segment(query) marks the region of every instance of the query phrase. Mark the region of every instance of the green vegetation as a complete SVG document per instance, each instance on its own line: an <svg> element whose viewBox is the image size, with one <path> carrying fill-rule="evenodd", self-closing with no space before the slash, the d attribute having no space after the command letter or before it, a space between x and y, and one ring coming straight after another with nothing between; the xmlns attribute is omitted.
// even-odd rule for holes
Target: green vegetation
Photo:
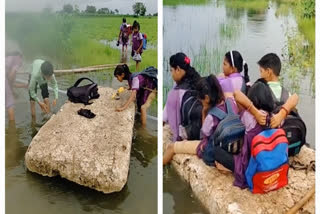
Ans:
<svg viewBox="0 0 320 214"><path fill-rule="evenodd" d="M310 77L311 81L311 88L314 93L315 91L315 0L300 0L296 1L292 0L278 0L274 2L276 2L278 7L276 15L281 16L287 16L290 12L294 14L298 25L298 29L287 29L287 43L284 49L284 69L285 73L290 79L289 83L293 90L298 91L300 88L299 81L305 77Z"/></svg>
<svg viewBox="0 0 320 214"><path fill-rule="evenodd" d="M210 2L210 0L163 0L163 4L167 6L171 6L184 5L199 5L206 4Z"/></svg>
<svg viewBox="0 0 320 214"><path fill-rule="evenodd" d="M120 62L120 51L100 43L100 40L109 40L107 41L117 40L119 32L119 28L122 22L122 16L82 16L63 14L44 14L34 13L22 14L12 13L6 15L6 39L12 40L18 43L26 59L30 61L37 57L41 57L50 60L55 63L56 67L62 68L79 67L101 64L111 64ZM135 19L140 23L142 33L146 33L148 37L148 44L157 45L157 17L141 17L137 18L131 17L127 17L127 22L132 24ZM148 49L143 53L142 58L141 68L152 65L157 66L157 49Z"/></svg>
<svg viewBox="0 0 320 214"><path fill-rule="evenodd" d="M226 6L231 8L248 9L260 10L264 10L268 8L268 1L266 0L225 0Z"/></svg>

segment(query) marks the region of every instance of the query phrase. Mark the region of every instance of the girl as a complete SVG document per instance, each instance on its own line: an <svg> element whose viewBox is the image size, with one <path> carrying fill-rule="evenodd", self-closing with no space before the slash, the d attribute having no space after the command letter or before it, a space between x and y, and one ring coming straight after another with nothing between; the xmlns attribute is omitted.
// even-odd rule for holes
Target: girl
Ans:
<svg viewBox="0 0 320 214"><path fill-rule="evenodd" d="M147 110L150 106L152 102L152 101L156 96L156 87L157 85L155 81L150 78L144 75L140 74L132 74L126 64L122 64L124 65L118 65L115 70L114 72L114 76L116 77L118 81L122 82L123 80L127 80L129 85L129 90L132 90L131 95L127 102L121 107L117 107L116 111L121 111L125 110L135 99L137 101L138 111L141 112L141 118L142 126L145 127L146 125L147 114Z"/></svg>
<svg viewBox="0 0 320 214"><path fill-rule="evenodd" d="M226 53L224 58L223 65L223 74L221 74L218 78L220 84L224 93L232 93L237 90L241 90L244 93L246 93L246 85L250 80L249 81L248 70L248 65L243 59L241 55L238 51L233 50ZM240 74L243 70L244 72L244 77Z"/></svg>
<svg viewBox="0 0 320 214"><path fill-rule="evenodd" d="M136 21L134 21L132 28L133 29L132 40L132 49L131 56L132 56L134 61L136 61L136 71L138 71L139 65L139 64L141 61L141 57L143 50L142 51L143 41L143 37L141 33L139 32L140 30L140 24Z"/></svg>
<svg viewBox="0 0 320 214"><path fill-rule="evenodd" d="M27 84L16 83L16 75L17 71L21 68L22 64L22 54L19 52L14 52L6 54L5 63L5 103L8 114L9 121L14 121L15 119L14 107L15 103L14 95L13 90L14 87L19 88L28 88Z"/></svg>
<svg viewBox="0 0 320 214"><path fill-rule="evenodd" d="M168 123L173 134L173 141L181 140L181 137L179 135L179 125L181 124L180 111L182 99L184 95L187 90L195 90L195 84L200 77L196 70L190 65L190 59L183 53L178 53L170 56L170 71L173 79L176 85L169 91L166 104L164 110L163 115L163 119L164 123Z"/></svg>

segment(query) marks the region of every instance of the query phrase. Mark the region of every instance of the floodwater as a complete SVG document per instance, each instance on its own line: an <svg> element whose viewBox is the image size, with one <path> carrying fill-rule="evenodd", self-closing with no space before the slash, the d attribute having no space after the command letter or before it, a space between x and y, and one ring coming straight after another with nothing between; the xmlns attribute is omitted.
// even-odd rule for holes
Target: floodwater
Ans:
<svg viewBox="0 0 320 214"><path fill-rule="evenodd" d="M238 50L242 55L249 66L249 73L251 82L254 82L260 75L256 62L266 53L273 52L281 57L283 53L287 39L286 34L288 27L293 28L297 28L297 24L294 16L290 13L284 16L276 16L277 4L270 2L267 8L261 9L249 9L233 8L225 4L225 1L213 1L205 5L192 5L164 6L164 66L164 103L166 99L167 92L172 88L173 83L169 69L169 60L170 56L178 52L184 52L191 58L191 62L202 75L217 74L222 72L222 64L225 53L231 50ZM183 183L173 170L170 169L164 172L164 188L165 192L163 197L164 209L169 213L201 213L201 205L193 199L191 190L189 186ZM300 99L298 106L299 112L306 124L307 128L307 141L313 149L315 146L315 101L310 88L310 79L307 77L301 80L301 86L299 94ZM191 199L184 201L180 200L181 195L185 195ZM172 181L179 178L179 182Z"/></svg>
<svg viewBox="0 0 320 214"><path fill-rule="evenodd" d="M157 207L157 123L154 118L157 114L157 108L154 104L148 113L153 119L148 119L146 130L140 128L139 119L139 115L135 124L132 150L131 152L130 167L128 181L123 190L117 193L105 194L74 183L60 177L49 178L27 171L24 162L24 156L29 144L38 131L48 118L40 113L39 107L37 105L37 121L33 125L31 118L28 94L26 89L16 89L16 125L12 124L6 123L6 180L5 188L6 208L6 214L25 213L23 214L50 213L148 213L156 213ZM75 75L61 76L57 77L58 83L61 90L64 91L74 83L79 78L85 76L91 78L101 86L110 86L117 89L120 85L113 77L113 71L101 72ZM67 98L65 94L60 93L57 107L52 110L56 112L65 102ZM19 75L17 79L25 81L27 75ZM50 96L53 94L51 90Z"/></svg>

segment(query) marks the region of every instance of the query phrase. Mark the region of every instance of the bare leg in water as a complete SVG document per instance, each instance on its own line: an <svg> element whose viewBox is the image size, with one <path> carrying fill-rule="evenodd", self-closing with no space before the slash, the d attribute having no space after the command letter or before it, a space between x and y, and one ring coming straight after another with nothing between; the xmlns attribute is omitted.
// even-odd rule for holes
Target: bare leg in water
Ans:
<svg viewBox="0 0 320 214"><path fill-rule="evenodd" d="M15 119L15 114L14 109L15 108L11 107L7 109L9 121L14 121Z"/></svg>
<svg viewBox="0 0 320 214"><path fill-rule="evenodd" d="M152 91L154 92L150 93L147 99L147 100L144 105L141 106L141 119L142 127L144 128L146 127L147 117L147 109L151 106L152 102L156 96L156 91Z"/></svg>

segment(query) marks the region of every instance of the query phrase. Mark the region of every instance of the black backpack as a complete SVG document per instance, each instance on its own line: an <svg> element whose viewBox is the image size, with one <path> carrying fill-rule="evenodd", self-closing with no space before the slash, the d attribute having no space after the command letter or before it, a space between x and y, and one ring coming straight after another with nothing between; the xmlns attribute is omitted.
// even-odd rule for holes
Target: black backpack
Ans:
<svg viewBox="0 0 320 214"><path fill-rule="evenodd" d="M132 79L137 76L140 75L142 75L147 77L153 81L155 84L157 89L158 80L157 78L158 70L152 66L151 66L149 67L148 67L144 70L140 72L136 72L131 75L131 79Z"/></svg>
<svg viewBox="0 0 320 214"><path fill-rule="evenodd" d="M76 103L82 103L86 105L93 104L88 102L90 101L88 100L100 98L98 97L100 96L98 93L98 88L97 84L90 79L85 77L77 80L73 86L67 89L67 95L70 101ZM88 80L92 83L87 85L81 86L77 86L84 80Z"/></svg>
<svg viewBox="0 0 320 214"><path fill-rule="evenodd" d="M288 154L289 156L293 156L299 153L301 148L306 142L306 126L304 122L298 113L297 110L292 110L288 115L283 124L281 128L285 131L289 144L288 148L289 148ZM274 101L275 103L274 109L274 113L278 113L280 110L282 105L286 102L289 97L289 94L287 90L283 87L282 88L280 100L277 99L270 87L269 88L270 90ZM258 81L262 82L269 86L266 81L259 79Z"/></svg>
<svg viewBox="0 0 320 214"><path fill-rule="evenodd" d="M198 98L197 97L197 91L191 90L187 90L183 96L180 110L181 118L181 123L179 129L182 133L183 137L188 139L189 140L199 140L200 138L200 132L202 125L202 105Z"/></svg>

